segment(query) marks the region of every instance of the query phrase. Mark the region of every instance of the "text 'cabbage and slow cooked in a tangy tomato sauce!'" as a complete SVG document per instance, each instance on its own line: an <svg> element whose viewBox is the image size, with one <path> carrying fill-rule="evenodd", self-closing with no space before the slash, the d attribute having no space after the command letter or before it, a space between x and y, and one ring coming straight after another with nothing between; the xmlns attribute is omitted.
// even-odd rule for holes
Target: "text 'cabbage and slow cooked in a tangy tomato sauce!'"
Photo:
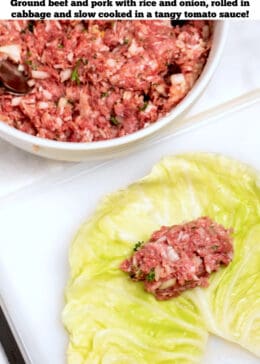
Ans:
<svg viewBox="0 0 260 364"><path fill-rule="evenodd" d="M159 300L165 300L177 296L188 289L194 288L198 286L207 287L210 274L219 270L221 265L226 266L231 262L233 256L232 229L226 229L221 225L215 222L208 217L201 217L196 220L186 223L169 227L163 227L159 230L153 233L148 242L139 242L135 245L133 256L123 262L120 267L123 271L128 273L133 281L144 281L145 289L150 292Z"/></svg>
<svg viewBox="0 0 260 364"><path fill-rule="evenodd" d="M10 95L0 87L0 120L24 132L44 138L61 141L78 142L87 142L111 139L132 133L153 123L166 114L183 99L192 87L204 67L211 45L212 22L206 21L192 21L176 22L168 20L132 21L83 21L69 20L57 21L53 20L39 21L1 21L0 22L0 60L7 59L17 64L19 70L27 76L31 90L27 95L19 96Z"/></svg>

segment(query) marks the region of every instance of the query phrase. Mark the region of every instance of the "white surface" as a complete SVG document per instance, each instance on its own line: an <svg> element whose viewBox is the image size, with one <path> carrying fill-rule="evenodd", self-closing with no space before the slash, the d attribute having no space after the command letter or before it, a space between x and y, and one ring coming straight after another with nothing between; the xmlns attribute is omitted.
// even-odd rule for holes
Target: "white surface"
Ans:
<svg viewBox="0 0 260 364"><path fill-rule="evenodd" d="M1 238L1 280L1 284L4 299L18 331L22 337L34 364L47 364L51 362L61 364L65 362L66 335L60 321L60 316L63 305L63 292L68 274L68 249L70 242L78 227L94 209L101 196L124 186L145 175L162 156L190 151L202 151L219 152L251 164L260 169L259 121L255 116L260 114L260 101L246 108L230 114L193 131L173 138L169 137L140 153L138 158L134 155L107 163L91 172L86 171L79 165L54 185L38 186L38 190L27 190L13 201L6 199L0 206ZM204 364L258 364L259 360L235 346L227 344L220 340L210 340Z"/></svg>
<svg viewBox="0 0 260 364"><path fill-rule="evenodd" d="M189 113L194 114L200 111L221 103L254 89L260 86L260 74L259 70L260 58L260 49L259 45L260 33L260 21L233 21L231 24L228 39L221 62L211 81L203 95L194 106ZM0 197L32 183L51 173L61 169L66 168L67 164L63 163L48 161L34 157L26 153L19 150L5 142L0 140Z"/></svg>
<svg viewBox="0 0 260 364"><path fill-rule="evenodd" d="M59 319L59 313L62 306L62 291L67 270L67 248L73 234L78 226L85 218L89 209L93 209L98 195L104 194L108 188L112 190L139 177L149 170L152 163L148 154L146 161L142 160L142 166L137 162L141 159L132 157L132 168L123 165L112 174L111 169L104 170L91 182L84 174L74 186L68 187L64 195L63 185L54 188L46 195L31 200L31 195L26 195L28 202L23 205L14 203L0 213L0 243L9 248L7 254L1 247L1 258L4 258L3 271L12 273L5 279L5 292L11 297L10 309L16 317L19 328L26 342L34 351L34 364L51 363L47 358L49 353L54 355L51 362L58 364L63 362L63 346L66 340ZM246 21L234 21L231 26L227 44L221 63L206 91L189 113L194 114L249 91L260 87L260 74L259 70L260 58L260 22ZM202 150L221 151L251 163L260 168L260 125L259 120L260 110L242 115L232 120L227 120L201 128L188 135L177 137L172 145L172 152L191 150ZM66 163L52 162L35 157L19 150L0 140L0 198L34 182L71 166ZM218 341L214 341L215 349L211 339L208 353L217 351L217 355L206 360L206 364L259 363L259 360L250 361L248 355L230 347L227 352ZM116 177L116 183L113 187L105 183L111 175ZM54 343L52 331L60 333L60 338ZM43 272L39 281L38 275L33 272L32 265L39 272ZM53 253L51 257L46 253L51 246ZM51 283L46 290L46 283L51 275ZM5 363L0 350L0 364ZM85 164L80 167L82 171L89 165ZM91 188L97 189L97 195L92 192ZM26 298L27 294L31 299L30 303ZM78 169L76 165L71 173ZM163 144L160 149L164 152ZM62 210L63 217L59 218ZM43 309L42 303L46 304Z"/></svg>

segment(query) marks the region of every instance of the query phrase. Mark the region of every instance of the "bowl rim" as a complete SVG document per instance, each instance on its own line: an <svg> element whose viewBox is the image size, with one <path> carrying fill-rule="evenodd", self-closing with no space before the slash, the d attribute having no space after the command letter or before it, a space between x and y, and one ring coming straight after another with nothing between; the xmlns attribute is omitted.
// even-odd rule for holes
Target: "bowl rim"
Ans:
<svg viewBox="0 0 260 364"><path fill-rule="evenodd" d="M51 140L28 134L13 127L0 120L0 131L4 134L21 142L28 143L35 146L56 150L79 151L100 151L129 144L154 134L158 130L163 128L171 122L184 111L187 107L193 103L205 87L211 78L220 60L228 34L229 22L222 20L216 20L214 24L218 24L218 43L214 51L214 58L211 58L212 50L205 66L201 74L193 87L180 103L174 107L174 109L154 123L133 133L120 137L107 140L88 142L66 142Z"/></svg>

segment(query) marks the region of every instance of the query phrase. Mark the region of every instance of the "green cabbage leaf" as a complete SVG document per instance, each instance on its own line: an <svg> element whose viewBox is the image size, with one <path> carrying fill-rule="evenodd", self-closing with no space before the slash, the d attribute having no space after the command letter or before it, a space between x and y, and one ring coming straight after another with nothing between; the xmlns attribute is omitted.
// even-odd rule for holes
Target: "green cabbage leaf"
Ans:
<svg viewBox="0 0 260 364"><path fill-rule="evenodd" d="M213 154L193 153L164 159L153 168L151 174L125 189L105 197L90 220L83 225L78 232L71 247L70 256L71 275L66 291L66 304L63 314L63 321L70 335L68 358L69 364L178 364L199 363L204 352L208 331L239 344L260 356L260 197L259 176L250 168L233 160ZM154 231L164 225L172 225L196 219L201 216L208 216L226 227L234 229L234 260L229 266L212 275L210 286L205 289L199 288L189 291L177 298L162 302L144 291L142 283L133 283L119 268L120 263L132 254L134 246L138 241L146 241Z"/></svg>

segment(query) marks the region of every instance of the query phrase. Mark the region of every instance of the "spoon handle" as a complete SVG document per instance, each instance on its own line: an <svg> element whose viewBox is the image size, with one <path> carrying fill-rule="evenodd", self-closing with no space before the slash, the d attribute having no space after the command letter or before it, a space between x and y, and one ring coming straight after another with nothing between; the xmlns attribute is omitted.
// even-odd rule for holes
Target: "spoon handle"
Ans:
<svg viewBox="0 0 260 364"><path fill-rule="evenodd" d="M1 343L9 363L29 364L30 362L25 359L26 356L24 356L16 338L10 322L4 306L0 305L0 341Z"/></svg>
<svg viewBox="0 0 260 364"><path fill-rule="evenodd" d="M6 89L8 93L8 91L16 94L25 94L29 92L30 88L27 82L27 79L24 74L17 69L17 65L13 64L11 61L7 60L2 60L0 63L0 80L2 84Z"/></svg>

